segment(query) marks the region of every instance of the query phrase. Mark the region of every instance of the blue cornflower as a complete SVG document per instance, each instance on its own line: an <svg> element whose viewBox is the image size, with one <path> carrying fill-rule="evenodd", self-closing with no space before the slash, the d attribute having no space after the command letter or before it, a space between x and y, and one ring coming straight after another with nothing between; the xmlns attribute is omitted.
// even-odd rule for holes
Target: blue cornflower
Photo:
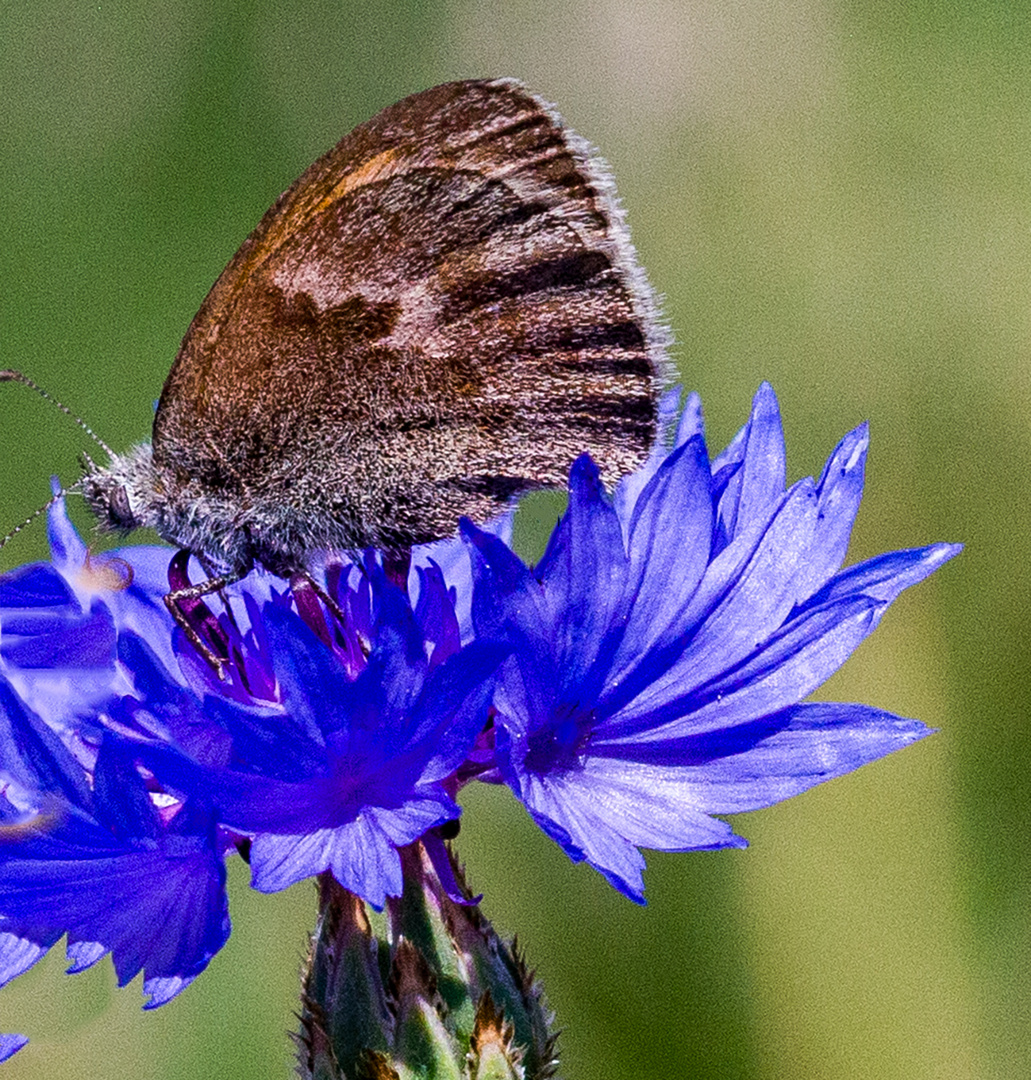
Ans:
<svg viewBox="0 0 1031 1080"><path fill-rule="evenodd" d="M586 860L628 897L643 903L640 848L680 850L745 846L726 823L710 816L766 807L929 734L923 724L860 704L799 703L841 665L903 589L922 579L961 549L945 544L887 554L842 571L841 567L861 494L868 439L865 425L846 436L830 457L819 481L804 479L785 490L784 443L774 391L764 384L756 396L750 420L727 450L710 463L704 442L698 400L690 399L669 454L660 453L608 500L589 457L580 458L571 471L569 506L538 565L529 569L503 543L466 523L463 534L475 554L473 622L477 636L506 640L513 651L500 670L494 699L495 757L482 779L506 782L542 829L576 861Z"/></svg>
<svg viewBox="0 0 1031 1080"><path fill-rule="evenodd" d="M641 847L676 849L741 846L728 825L709 816L768 805L923 736L924 726L862 705L799 704L870 632L893 597L959 551L947 545L896 553L840 571L861 492L867 433L861 427L841 442L818 483L804 480L785 491L783 439L773 391L764 386L741 435L711 464L705 450L697 398L691 398L674 436L608 500L588 457L574 464L569 508L536 568L525 567L500 536L465 525L465 542L416 553L406 590L395 585L372 552L357 564L328 560L316 586L301 577L287 585L259 571L229 589L229 604L192 602L186 615L222 665L220 678L170 620L161 596L188 583L189 557L158 548L131 548L92 559L57 503L49 516L53 558L0 579L0 985L27 968L66 932L74 971L110 952L121 983L142 970L152 1006L168 1000L201 971L228 936L224 859L238 849L249 854L254 887L268 892L326 871L377 908L402 891L400 848L422 839L446 877L437 828L458 818L457 790L472 779L507 783L539 823L575 859L587 859L627 896L641 900ZM673 425L675 398L665 397L661 414Z"/></svg>
<svg viewBox="0 0 1031 1080"><path fill-rule="evenodd" d="M34 564L0 578L0 975L0 986L29 967L66 933L72 972L89 967L110 951L122 985L142 970L150 1007L164 1003L190 982L224 943L229 933L223 855L229 840L218 835L210 809L195 800L164 800L134 765L124 734L108 721L132 687L133 675L119 656L145 633L171 662L173 654L167 627L159 634L161 595L155 571L167 565L167 550L136 549L131 565L118 557L90 560L59 506L49 517L54 564Z"/></svg>

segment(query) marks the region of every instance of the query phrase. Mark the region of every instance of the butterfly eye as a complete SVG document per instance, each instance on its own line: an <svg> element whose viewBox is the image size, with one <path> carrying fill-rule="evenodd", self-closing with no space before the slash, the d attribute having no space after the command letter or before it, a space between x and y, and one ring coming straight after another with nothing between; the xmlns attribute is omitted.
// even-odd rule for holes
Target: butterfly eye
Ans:
<svg viewBox="0 0 1031 1080"><path fill-rule="evenodd" d="M131 530L139 524L132 510L127 490L123 484L111 490L108 503L108 512L111 524L120 529Z"/></svg>

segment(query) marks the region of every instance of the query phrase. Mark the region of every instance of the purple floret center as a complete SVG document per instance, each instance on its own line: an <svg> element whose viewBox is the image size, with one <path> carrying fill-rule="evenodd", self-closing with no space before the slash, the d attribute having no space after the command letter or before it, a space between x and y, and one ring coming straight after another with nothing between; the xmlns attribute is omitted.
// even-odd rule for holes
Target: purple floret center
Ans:
<svg viewBox="0 0 1031 1080"><path fill-rule="evenodd" d="M597 720L596 710L584 708L580 703L562 703L555 706L549 723L530 733L526 739L525 767L529 771L541 774L579 768Z"/></svg>

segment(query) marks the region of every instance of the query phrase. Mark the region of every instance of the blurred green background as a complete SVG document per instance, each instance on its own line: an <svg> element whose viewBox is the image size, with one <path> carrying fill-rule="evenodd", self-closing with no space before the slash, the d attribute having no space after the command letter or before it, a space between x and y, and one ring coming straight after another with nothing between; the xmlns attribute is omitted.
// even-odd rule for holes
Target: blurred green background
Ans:
<svg viewBox="0 0 1031 1080"><path fill-rule="evenodd" d="M965 541L966 553L899 603L822 696L871 703L940 727L936 737L788 803L735 820L749 851L649 856L647 909L635 908L586 867L572 867L502 791L470 796L459 849L500 930L518 933L559 1014L567 1080L606 1078L1015 1078L1031 1075L1031 884L1028 702L1031 539L1031 25L1026 4L935 2L526 0L384 3L176 0L147 3L4 0L0 23L0 364L26 370L120 449L148 434L152 407L181 336L211 283L273 198L346 130L404 94L456 77L518 75L551 100L612 164L643 263L664 300L685 382L702 393L714 450L740 426L759 380L771 380L783 407L792 478L817 471L839 436L865 418L873 428L867 491L850 558L940 540ZM140 1013L139 984L117 992L109 963L67 979L60 948L0 994L0 1031L26 1031L34 1042L3 1069L5 1078L270 1078L289 1075L297 971L315 904L309 885L272 898L251 894L239 865L231 880L232 940L193 987L156 1014ZM0 386L0 534L46 499L51 472L73 481L84 437L21 386ZM44 555L44 529L36 527L3 551L3 568Z"/></svg>

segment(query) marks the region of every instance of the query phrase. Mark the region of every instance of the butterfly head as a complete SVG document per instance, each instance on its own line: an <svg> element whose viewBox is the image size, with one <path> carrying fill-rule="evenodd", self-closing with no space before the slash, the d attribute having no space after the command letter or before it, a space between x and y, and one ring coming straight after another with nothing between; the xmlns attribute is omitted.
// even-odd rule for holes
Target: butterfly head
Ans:
<svg viewBox="0 0 1031 1080"><path fill-rule="evenodd" d="M154 512L156 487L150 444L143 444L122 455L113 455L108 466L98 466L87 459L89 469L81 484L81 490L100 527L106 531L114 531L124 534L142 526L158 527Z"/></svg>

